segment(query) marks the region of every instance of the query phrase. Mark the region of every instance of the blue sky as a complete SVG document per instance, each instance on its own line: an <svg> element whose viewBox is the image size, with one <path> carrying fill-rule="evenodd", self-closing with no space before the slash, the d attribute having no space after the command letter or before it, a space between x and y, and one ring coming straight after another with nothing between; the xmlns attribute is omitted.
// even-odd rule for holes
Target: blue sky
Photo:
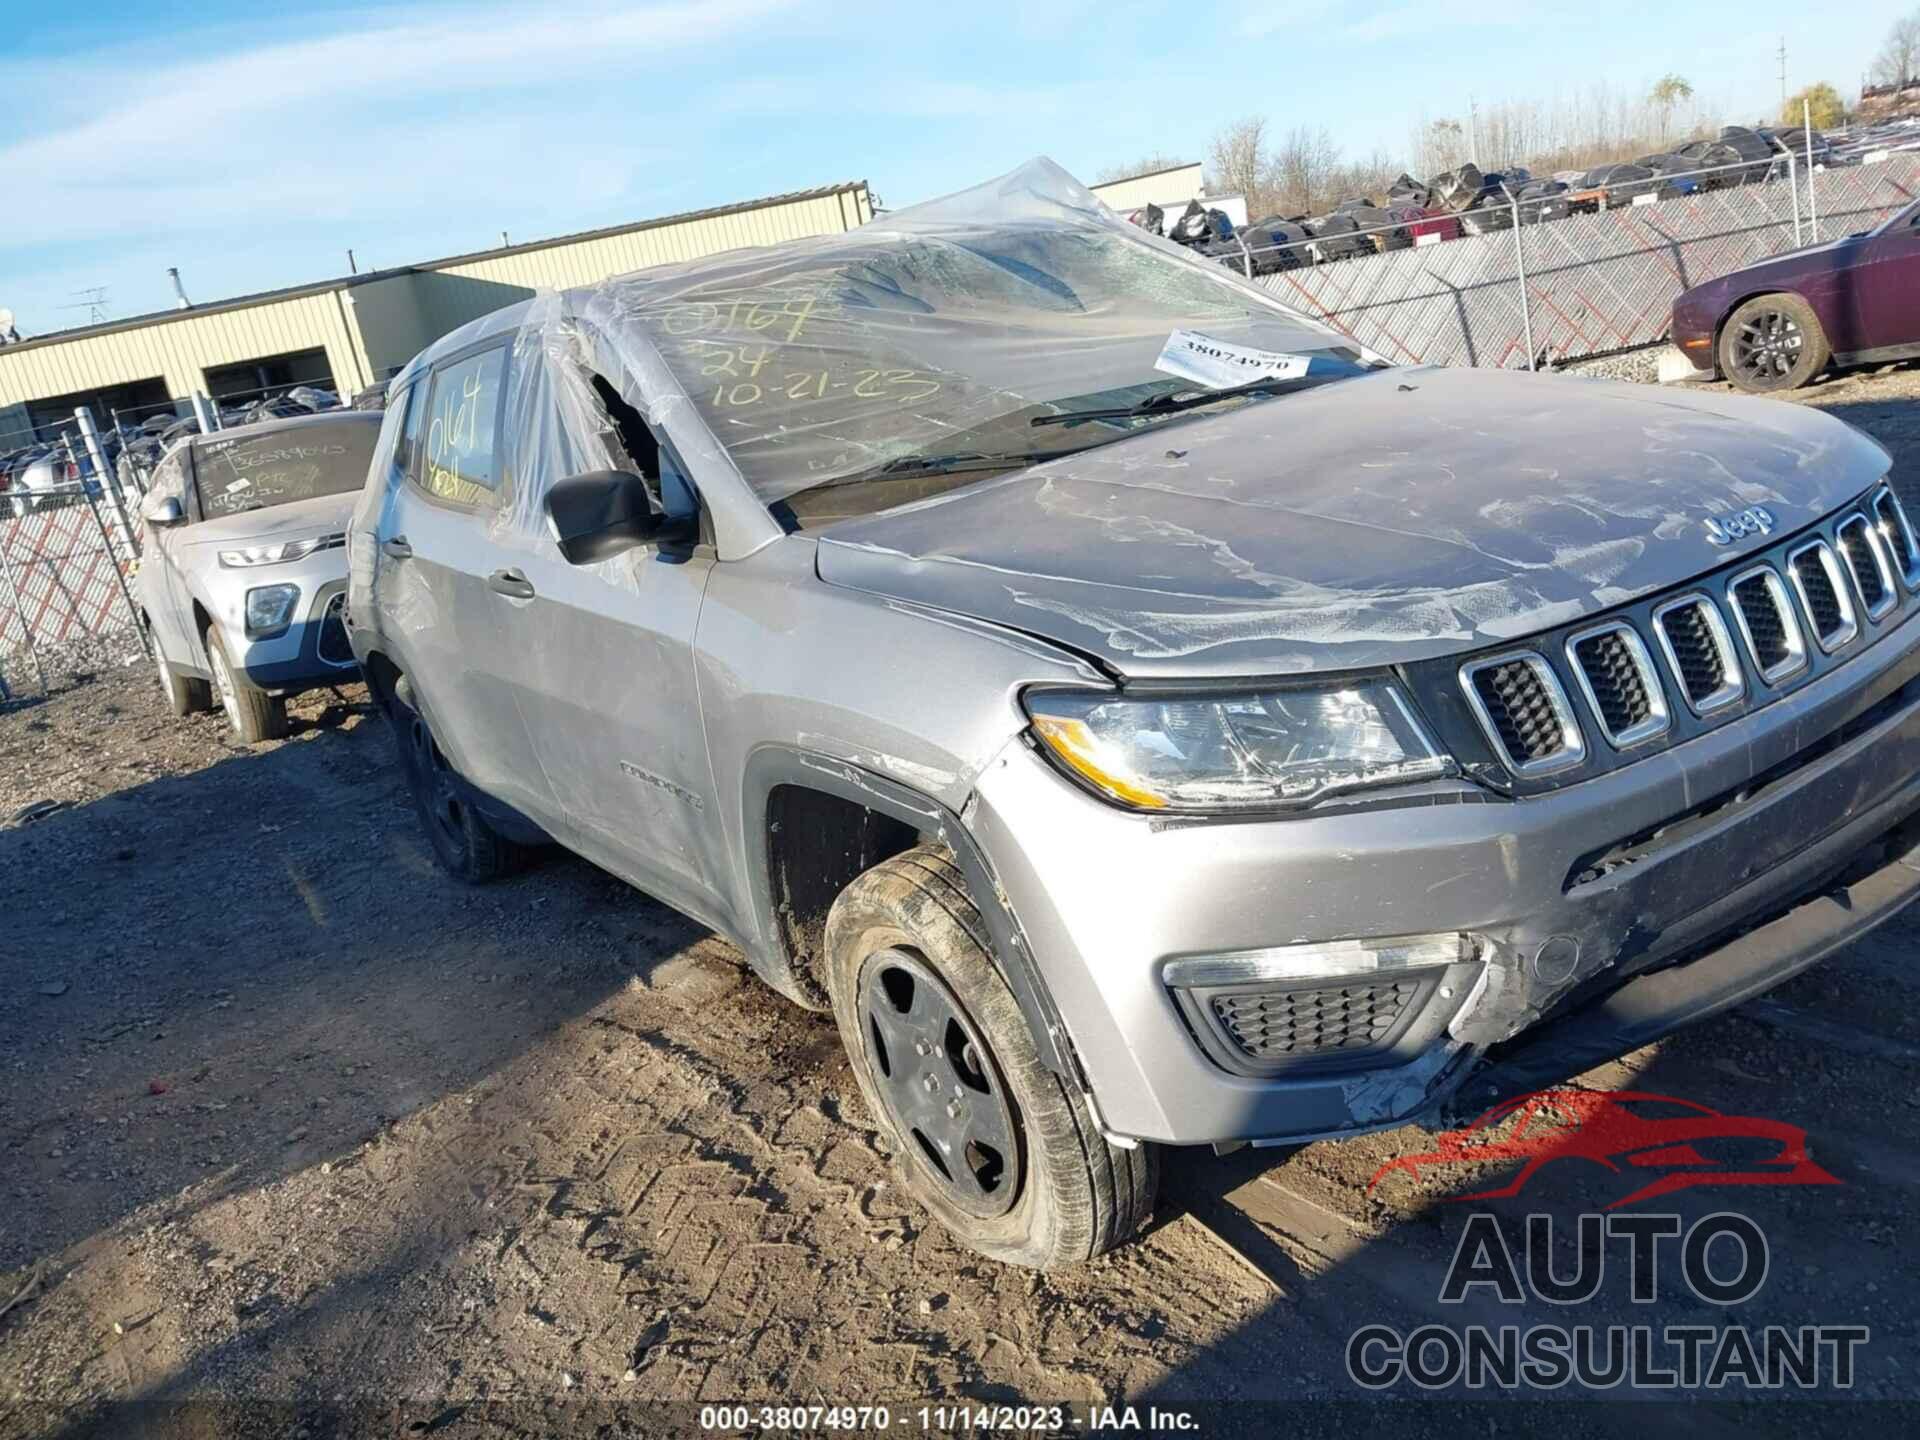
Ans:
<svg viewBox="0 0 1920 1440"><path fill-rule="evenodd" d="M1786 36L1792 86L1824 78L1851 92L1893 19L1920 0L1852 0L1840 7L1705 0L1641 4L1250 0L1228 6L1075 0L925 5L731 0L619 5L606 0L290 6L210 0L170 10L157 0L0 0L7 102L0 114L0 300L31 334L85 321L85 312L62 309L82 286L107 286L114 317L167 306L166 266L178 265L196 301L343 274L350 246L365 270L517 241L860 177L893 206L972 184L1044 152L1084 177L1156 150L1200 158L1220 124L1256 112L1278 127L1324 122L1350 153L1402 148L1421 118L1461 112L1467 100L1541 99L1597 80L1630 92L1675 69L1729 114L1751 119L1777 102L1775 45Z"/></svg>

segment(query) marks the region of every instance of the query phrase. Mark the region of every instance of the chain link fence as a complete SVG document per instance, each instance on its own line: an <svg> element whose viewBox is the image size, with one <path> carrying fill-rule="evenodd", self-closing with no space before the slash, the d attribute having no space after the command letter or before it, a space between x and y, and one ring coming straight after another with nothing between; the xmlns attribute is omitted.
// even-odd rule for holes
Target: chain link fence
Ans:
<svg viewBox="0 0 1920 1440"><path fill-rule="evenodd" d="M1920 190L1920 155L1895 155L1880 164L1789 174L1776 183L1712 186L1672 198L1641 197L1624 205L1537 223L1521 199L1481 214L1490 231L1423 245L1402 233L1379 253L1315 264L1328 242L1316 240L1247 250L1240 264L1291 306L1312 313L1393 362L1532 369L1654 343L1668 335L1672 302L1684 290L1795 246L1868 229L1912 202ZM1261 274L1279 250L1293 252L1278 273Z"/></svg>
<svg viewBox="0 0 1920 1440"><path fill-rule="evenodd" d="M103 464L98 442L77 424L49 444L45 454L12 476L14 483L0 495L0 705L47 692L55 677L144 654L145 642L131 588L138 557L138 539L131 516L139 494L123 494L112 467Z"/></svg>

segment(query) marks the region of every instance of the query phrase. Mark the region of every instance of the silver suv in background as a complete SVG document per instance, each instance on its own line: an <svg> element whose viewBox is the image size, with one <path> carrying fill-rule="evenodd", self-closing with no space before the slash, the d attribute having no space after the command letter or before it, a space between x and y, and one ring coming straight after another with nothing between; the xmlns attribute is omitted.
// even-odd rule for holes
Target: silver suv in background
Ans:
<svg viewBox="0 0 1920 1440"><path fill-rule="evenodd" d="M1384 1127L1572 1074L1772 986L1898 910L1920 890L1920 553L1878 445L1806 408L1509 373L1389 368L1235 276L1121 222L1055 166L1039 161L992 184L837 235L652 270L500 312L442 340L401 372L350 540L351 634L441 864L469 882L500 874L526 845L554 839L731 938L775 989L831 1014L911 1191L963 1241L1004 1261L1051 1266L1099 1254L1143 1223L1163 1145L1293 1142Z"/></svg>
<svg viewBox="0 0 1920 1440"><path fill-rule="evenodd" d="M220 703L235 734L248 743L284 736L288 696L358 678L344 626L347 522L366 477L381 418L364 412L336 411L245 426L182 440L160 461L140 513L145 535L135 591L167 702L179 716Z"/></svg>

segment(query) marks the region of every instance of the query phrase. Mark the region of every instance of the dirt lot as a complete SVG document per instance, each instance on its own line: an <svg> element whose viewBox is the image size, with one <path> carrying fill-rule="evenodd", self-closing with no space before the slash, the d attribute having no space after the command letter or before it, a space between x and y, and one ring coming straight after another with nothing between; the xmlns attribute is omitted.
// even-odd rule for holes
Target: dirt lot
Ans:
<svg viewBox="0 0 1920 1440"><path fill-rule="evenodd" d="M1442 1173L1366 1186L1381 1163L1431 1144L1415 1129L1282 1151L1173 1152L1156 1225L1141 1242L1078 1271L1044 1277L996 1267L950 1245L896 1189L827 1020L785 1005L745 974L730 946L582 863L560 855L506 884L463 890L435 872L391 763L391 738L358 689L301 703L292 739L247 752L211 717L172 721L144 664L84 676L0 716L0 1067L0 1434L545 1434L625 1424L628 1432L696 1430L699 1414L648 1402L890 1403L899 1417L932 1400L1196 1405L1365 1398L1346 1373L1346 1339L1361 1324L1568 1322L1553 1306L1436 1299L1469 1207L1445 1203L1488 1177ZM1757 1220L1769 1243L1768 1283L1735 1317L1697 1300L1668 1273L1656 1306L1633 1306L1621 1257L1581 1323L1869 1325L1852 1399L1920 1400L1920 1307L1911 1254L1920 1202L1920 918L1909 916L1757 1005L1585 1076L1799 1125L1840 1186L1686 1191L1660 1203L1690 1219L1733 1208ZM1910 371L1823 386L1810 397L1874 431L1920 476L1920 375ZM1685 1410L1699 1435L1804 1434L1912 1422L1849 1405ZM1495 1213L1572 1218L1624 1194L1601 1168L1558 1165ZM1402 1403L1284 1412L1293 1430L1452 1433L1442 1409ZM1567 1433L1643 1433L1645 1408L1583 1406ZM1209 1410L1209 1434L1255 1429L1255 1411Z"/></svg>

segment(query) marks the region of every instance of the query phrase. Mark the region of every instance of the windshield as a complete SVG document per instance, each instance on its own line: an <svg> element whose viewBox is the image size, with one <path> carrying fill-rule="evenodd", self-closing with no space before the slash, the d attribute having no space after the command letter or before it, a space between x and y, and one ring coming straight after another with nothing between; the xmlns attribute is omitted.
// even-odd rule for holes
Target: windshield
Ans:
<svg viewBox="0 0 1920 1440"><path fill-rule="evenodd" d="M194 481L204 520L217 520L248 511L329 495L357 492L364 486L379 427L377 415L333 423L277 427L254 436L241 431L194 442Z"/></svg>
<svg viewBox="0 0 1920 1440"><path fill-rule="evenodd" d="M615 279L596 295L589 310L608 332L643 339L660 357L757 496L770 505L807 490L913 459L1045 455L1085 448L1170 419L1163 413L1036 429L1032 417L1064 411L1130 406L1159 395L1254 379L1258 370L1200 382L1164 354L1179 335L1226 342L1279 367L1294 357L1359 357L1358 346L1290 311L1218 266L1191 262L1121 222L1057 168L1038 161L991 187L889 216L855 232Z"/></svg>
<svg viewBox="0 0 1920 1440"><path fill-rule="evenodd" d="M1870 233L1877 234L1893 232L1911 226L1920 228L1920 200L1916 200L1908 206L1892 215Z"/></svg>

